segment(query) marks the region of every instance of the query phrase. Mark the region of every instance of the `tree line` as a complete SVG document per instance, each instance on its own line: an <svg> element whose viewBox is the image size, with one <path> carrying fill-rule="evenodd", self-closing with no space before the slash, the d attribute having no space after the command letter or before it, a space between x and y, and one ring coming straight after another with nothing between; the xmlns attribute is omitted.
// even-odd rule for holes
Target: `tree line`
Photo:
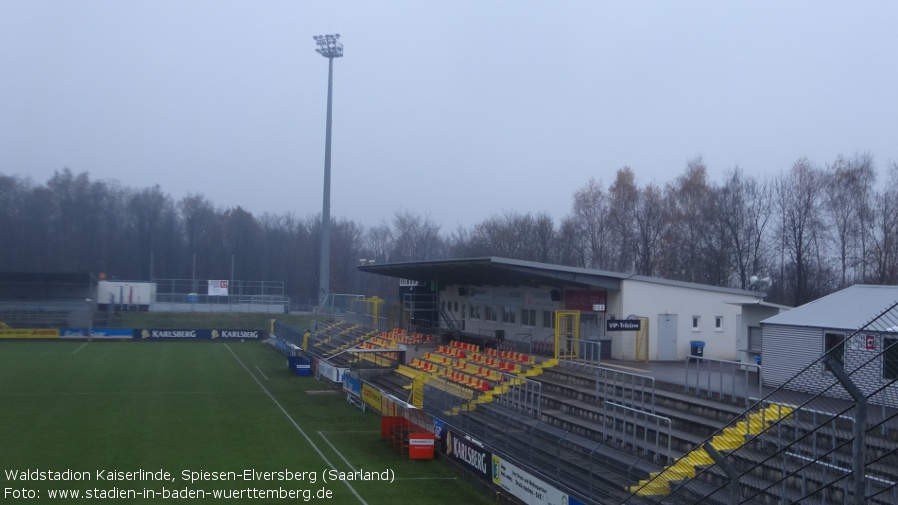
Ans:
<svg viewBox="0 0 898 505"><path fill-rule="evenodd" d="M347 219L331 218L331 292L372 294L395 299L396 282L357 272L360 260L382 263L485 256L495 256L672 279L721 286L764 290L769 301L796 306L855 283L898 284L898 163L889 164L881 180L870 154L855 154L819 166L802 157L777 176L761 177L734 168L718 183L712 182L700 156L688 162L683 173L670 181L639 184L632 168L619 168L608 185L594 177L572 193L571 212L557 222L546 213L512 212L490 216L472 227L446 232L427 215L402 210L371 228ZM176 201L157 186L136 190L63 168L42 185L20 177L0 174L0 269L8 271L89 271L127 280L229 278L233 267L234 279L284 281L286 294L303 303L316 297L318 283L320 215L299 217L292 213L255 215L240 206L223 208L196 193ZM770 283L758 284L754 279L770 277Z"/></svg>

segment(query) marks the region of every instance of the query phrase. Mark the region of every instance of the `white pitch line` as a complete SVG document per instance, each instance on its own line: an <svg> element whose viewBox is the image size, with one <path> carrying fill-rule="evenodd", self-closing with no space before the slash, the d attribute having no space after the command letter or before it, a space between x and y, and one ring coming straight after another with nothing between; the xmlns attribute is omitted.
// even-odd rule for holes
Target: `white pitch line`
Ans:
<svg viewBox="0 0 898 505"><path fill-rule="evenodd" d="M76 350L72 352L72 354L76 354L78 352L86 346L87 346L89 342L85 342L80 346L79 346Z"/></svg>
<svg viewBox="0 0 898 505"><path fill-rule="evenodd" d="M233 351L228 344L223 344L232 355L263 391L286 417L295 428L307 441L314 450L331 469L336 470L336 468L327 458L314 442L294 419L268 390L264 387L263 383L259 381L246 365ZM352 486L349 482L344 480L343 482L346 486L359 501L362 505L368 505L367 503Z"/></svg>
<svg viewBox="0 0 898 505"><path fill-rule="evenodd" d="M256 365L253 366L259 371L259 372L265 380L269 380L269 379L260 368Z"/></svg>
<svg viewBox="0 0 898 505"><path fill-rule="evenodd" d="M324 440L333 450L346 464L353 472L357 470L342 454L329 440L322 431L318 431L319 436L321 436Z"/></svg>

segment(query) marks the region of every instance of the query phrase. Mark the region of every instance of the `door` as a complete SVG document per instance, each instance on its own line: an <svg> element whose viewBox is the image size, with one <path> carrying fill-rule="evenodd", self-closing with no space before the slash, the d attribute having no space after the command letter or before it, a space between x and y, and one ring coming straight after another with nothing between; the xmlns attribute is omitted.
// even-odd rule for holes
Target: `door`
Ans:
<svg viewBox="0 0 898 505"><path fill-rule="evenodd" d="M657 345L657 360L662 361L673 361L678 359L677 352L677 339L678 317L676 314L661 314L658 316Z"/></svg>

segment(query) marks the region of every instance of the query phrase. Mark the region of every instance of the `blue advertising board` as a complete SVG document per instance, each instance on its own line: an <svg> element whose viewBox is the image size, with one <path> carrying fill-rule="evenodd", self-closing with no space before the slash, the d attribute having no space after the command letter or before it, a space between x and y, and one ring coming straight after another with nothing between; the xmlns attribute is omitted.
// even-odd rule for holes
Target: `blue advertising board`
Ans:
<svg viewBox="0 0 898 505"><path fill-rule="evenodd" d="M96 339L131 339L133 335L133 329L128 328L61 328L59 338L72 338L81 339L89 337Z"/></svg>
<svg viewBox="0 0 898 505"><path fill-rule="evenodd" d="M176 339L183 340L206 339L249 339L256 340L262 338L262 330L230 330L208 329L135 329L133 332L133 339Z"/></svg>

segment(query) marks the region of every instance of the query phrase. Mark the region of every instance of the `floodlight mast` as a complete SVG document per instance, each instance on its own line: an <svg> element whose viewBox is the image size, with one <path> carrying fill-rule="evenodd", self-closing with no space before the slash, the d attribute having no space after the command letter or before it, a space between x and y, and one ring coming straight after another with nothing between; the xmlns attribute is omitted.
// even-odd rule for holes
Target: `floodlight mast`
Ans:
<svg viewBox="0 0 898 505"><path fill-rule="evenodd" d="M329 61L328 78L325 147L323 200L321 220L321 242L320 271L318 300L319 306L324 303L329 293L329 284L330 212L331 154L332 104L333 70L333 60L343 56L343 45L339 40L340 34L327 34L313 37L319 47L315 50Z"/></svg>

